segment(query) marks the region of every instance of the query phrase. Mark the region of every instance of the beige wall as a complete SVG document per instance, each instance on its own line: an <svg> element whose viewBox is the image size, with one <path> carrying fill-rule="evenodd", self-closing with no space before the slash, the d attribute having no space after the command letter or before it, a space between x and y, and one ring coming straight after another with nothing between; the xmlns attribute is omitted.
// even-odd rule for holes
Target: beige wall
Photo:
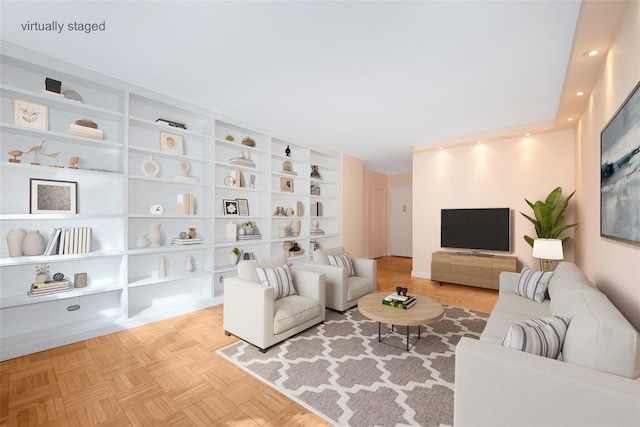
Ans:
<svg viewBox="0 0 640 427"><path fill-rule="evenodd" d="M508 207L512 209L512 255L519 257L519 268L523 264L538 268L539 262L531 256L531 248L523 239L524 234L534 235L534 228L519 212L530 212L529 208L524 199L534 200L544 199L551 190L558 186L562 186L565 197L575 188L574 157L574 133L570 130L433 151L414 151L413 160L413 276L430 278L431 253L440 250L440 209L445 208L477 208ZM573 239L565 247L565 259L573 260ZM567 211L567 222L572 220L574 202Z"/></svg>
<svg viewBox="0 0 640 427"><path fill-rule="evenodd" d="M600 132L615 113L638 82L640 75L640 3L632 2L606 59L606 64L596 84L577 128L576 148L578 165L576 179L580 194L577 216L580 226L576 233L576 262L587 274L600 287L636 328L640 331L640 245L617 241L600 236Z"/></svg>
<svg viewBox="0 0 640 427"><path fill-rule="evenodd" d="M365 256L364 236L364 181L364 169L362 160L350 156L342 153L341 158L341 176L340 203L340 221L341 243L352 257L361 257Z"/></svg>

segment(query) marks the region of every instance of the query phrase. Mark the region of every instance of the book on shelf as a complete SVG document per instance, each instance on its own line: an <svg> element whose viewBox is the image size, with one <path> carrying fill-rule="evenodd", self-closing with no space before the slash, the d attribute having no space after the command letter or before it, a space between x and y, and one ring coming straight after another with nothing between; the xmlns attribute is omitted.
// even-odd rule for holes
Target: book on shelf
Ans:
<svg viewBox="0 0 640 427"><path fill-rule="evenodd" d="M177 195L177 199L176 214L179 215L195 215L195 199L193 194L189 193L185 193Z"/></svg>
<svg viewBox="0 0 640 427"><path fill-rule="evenodd" d="M71 291L72 289L68 281L69 280L60 280L58 281L49 281L41 283L32 283L31 287L27 294L30 297L52 294L62 292Z"/></svg>
<svg viewBox="0 0 640 427"><path fill-rule="evenodd" d="M173 238L171 242L172 245L189 245L200 244L204 241L200 238L187 238L183 239L179 238Z"/></svg>
<svg viewBox="0 0 640 427"><path fill-rule="evenodd" d="M92 231L92 227L75 227L73 228L56 228L52 234L52 237L45 250L44 255L49 255L78 254L91 252Z"/></svg>
<svg viewBox="0 0 640 427"><path fill-rule="evenodd" d="M397 301L404 302L411 298L410 296L402 295L395 293L393 293L384 298L386 299L384 300L391 301Z"/></svg>
<svg viewBox="0 0 640 427"><path fill-rule="evenodd" d="M403 301L387 300L386 298L382 299L382 303L385 305L397 308L404 309L408 309L415 305L417 301L414 297L406 297L409 298L405 301Z"/></svg>
<svg viewBox="0 0 640 427"><path fill-rule="evenodd" d="M236 157L237 158L233 158L229 159L229 163L233 165L237 165L251 167L255 167L255 164L253 160L249 159L242 158Z"/></svg>
<svg viewBox="0 0 640 427"><path fill-rule="evenodd" d="M257 240L261 239L261 235L259 234L255 234L251 235L240 235L238 236L238 240Z"/></svg>
<svg viewBox="0 0 640 427"><path fill-rule="evenodd" d="M103 130L99 129L92 128L75 124L70 124L69 129L69 133L72 135L85 137L99 140L103 140Z"/></svg>

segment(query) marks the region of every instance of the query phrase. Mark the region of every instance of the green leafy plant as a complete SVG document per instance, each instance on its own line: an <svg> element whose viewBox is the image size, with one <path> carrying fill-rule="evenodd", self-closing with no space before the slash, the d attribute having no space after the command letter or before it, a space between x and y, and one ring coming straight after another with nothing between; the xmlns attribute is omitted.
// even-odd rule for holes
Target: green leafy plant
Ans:
<svg viewBox="0 0 640 427"><path fill-rule="evenodd" d="M230 141L230 142L234 141L234 137L233 136L229 134L230 135L226 135L225 140Z"/></svg>
<svg viewBox="0 0 640 427"><path fill-rule="evenodd" d="M577 223L563 225L564 219L563 214L567 207L570 200L575 193L575 190L561 202L562 192L562 187L557 187L549 194L544 202L539 200L533 203L526 199L526 203L530 206L533 211L533 217L522 212L520 213L533 224L538 238L543 238L558 239L560 234L567 229L577 226ZM533 247L534 239L526 234L524 238L529 245ZM571 238L569 236L561 239L563 244Z"/></svg>
<svg viewBox="0 0 640 427"><path fill-rule="evenodd" d="M255 140L251 137L247 136L242 140L242 144L244 145L251 146L251 147L255 146Z"/></svg>
<svg viewBox="0 0 640 427"><path fill-rule="evenodd" d="M232 251L235 255L240 256L241 254L241 250L239 248L235 247L232 250Z"/></svg>
<svg viewBox="0 0 640 427"><path fill-rule="evenodd" d="M256 222L252 221L246 221L242 223L241 226L246 227L254 227L256 226Z"/></svg>

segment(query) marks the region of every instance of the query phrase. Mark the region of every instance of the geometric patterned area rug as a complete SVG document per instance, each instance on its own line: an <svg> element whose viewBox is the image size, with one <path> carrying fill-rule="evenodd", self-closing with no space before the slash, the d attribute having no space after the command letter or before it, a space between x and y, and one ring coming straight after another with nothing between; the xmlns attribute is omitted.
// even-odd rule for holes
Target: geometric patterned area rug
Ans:
<svg viewBox="0 0 640 427"><path fill-rule="evenodd" d="M439 322L421 327L421 337L409 351L388 345L405 346L406 328L401 326L398 333L391 333L388 326L382 325L383 333L390 332L383 343L378 342L378 323L365 317L355 308L342 314L327 310L325 322L272 347L265 353L261 353L254 346L241 341L219 350L221 355L333 424L343 426L449 426L453 424L453 406L455 347L462 336L478 338L485 327L488 314L451 306L445 306L445 315ZM411 327L412 340L417 336L417 327Z"/></svg>

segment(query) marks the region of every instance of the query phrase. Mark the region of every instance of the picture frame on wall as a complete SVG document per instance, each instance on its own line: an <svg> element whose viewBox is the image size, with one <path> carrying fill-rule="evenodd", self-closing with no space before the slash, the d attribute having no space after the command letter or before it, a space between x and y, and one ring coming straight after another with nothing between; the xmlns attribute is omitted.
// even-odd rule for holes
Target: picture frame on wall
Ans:
<svg viewBox="0 0 640 427"><path fill-rule="evenodd" d="M640 244L640 218L637 214L638 208L637 202L640 198L640 82L639 82L609 122L603 129L601 133L601 187L600 191L601 203L601 236Z"/></svg>
<svg viewBox="0 0 640 427"><path fill-rule="evenodd" d="M12 98L12 121L14 125L43 130L48 130L48 107L47 105L36 102L29 101L17 98Z"/></svg>
<svg viewBox="0 0 640 427"><path fill-rule="evenodd" d="M293 179L284 177L281 177L280 183L281 191L284 192L288 192L293 193Z"/></svg>
<svg viewBox="0 0 640 427"><path fill-rule="evenodd" d="M223 212L225 216L238 216L238 201L234 199L223 199Z"/></svg>
<svg viewBox="0 0 640 427"><path fill-rule="evenodd" d="M248 216L249 214L249 207L248 200L246 199L236 199L238 203L238 214L241 216Z"/></svg>
<svg viewBox="0 0 640 427"><path fill-rule="evenodd" d="M32 178L30 181L30 213L35 214L44 213L48 214L59 213L66 213L77 214L77 182L39 179Z"/></svg>
<svg viewBox="0 0 640 427"><path fill-rule="evenodd" d="M168 153L182 155L184 154L184 137L181 135L163 131L160 131L160 151Z"/></svg>

